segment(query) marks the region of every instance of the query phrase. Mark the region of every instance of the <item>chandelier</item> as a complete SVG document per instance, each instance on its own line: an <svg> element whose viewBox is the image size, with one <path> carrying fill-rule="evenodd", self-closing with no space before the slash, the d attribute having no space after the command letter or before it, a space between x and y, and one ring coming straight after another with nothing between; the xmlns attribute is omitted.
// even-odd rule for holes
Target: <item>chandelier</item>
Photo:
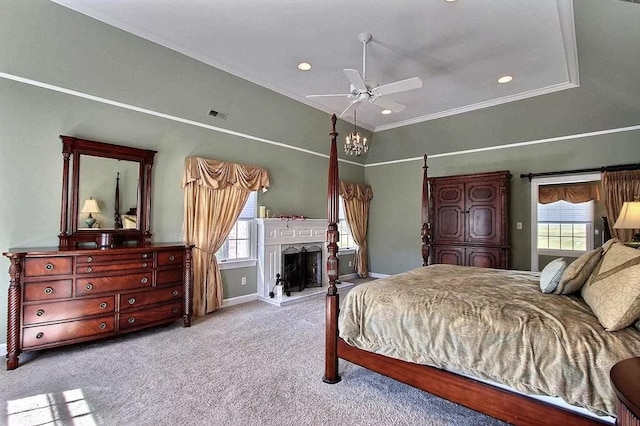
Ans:
<svg viewBox="0 0 640 426"><path fill-rule="evenodd" d="M368 148L367 139L363 137L357 132L356 123L356 113L354 110L354 128L353 132L346 137L344 149L346 154L360 156L363 152L367 154Z"/></svg>

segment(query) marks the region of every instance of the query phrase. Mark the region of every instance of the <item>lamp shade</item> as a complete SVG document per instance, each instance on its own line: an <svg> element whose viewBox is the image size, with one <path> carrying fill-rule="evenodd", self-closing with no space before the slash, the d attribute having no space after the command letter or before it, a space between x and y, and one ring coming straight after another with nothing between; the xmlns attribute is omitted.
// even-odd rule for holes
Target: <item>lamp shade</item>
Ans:
<svg viewBox="0 0 640 426"><path fill-rule="evenodd" d="M640 201L636 201L632 202L624 202L620 213L618 218L613 227L617 229L640 229Z"/></svg>
<svg viewBox="0 0 640 426"><path fill-rule="evenodd" d="M95 213L99 213L101 212L98 206L98 202L90 197L90 199L86 200L85 201L82 209L82 213L90 213L88 214Z"/></svg>

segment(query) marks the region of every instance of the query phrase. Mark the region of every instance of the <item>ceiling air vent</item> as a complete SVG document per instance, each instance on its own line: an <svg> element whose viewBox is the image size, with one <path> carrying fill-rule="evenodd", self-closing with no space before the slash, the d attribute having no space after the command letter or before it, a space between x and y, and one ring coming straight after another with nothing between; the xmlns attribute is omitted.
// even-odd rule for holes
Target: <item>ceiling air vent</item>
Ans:
<svg viewBox="0 0 640 426"><path fill-rule="evenodd" d="M222 120L226 120L227 116L227 113L217 111L213 110L210 110L208 114L208 115Z"/></svg>

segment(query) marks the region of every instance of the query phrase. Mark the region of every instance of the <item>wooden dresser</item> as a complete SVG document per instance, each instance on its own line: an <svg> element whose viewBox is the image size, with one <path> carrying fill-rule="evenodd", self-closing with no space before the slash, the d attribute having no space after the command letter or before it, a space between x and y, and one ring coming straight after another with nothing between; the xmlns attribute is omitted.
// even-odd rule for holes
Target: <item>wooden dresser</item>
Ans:
<svg viewBox="0 0 640 426"><path fill-rule="evenodd" d="M441 263L506 269L509 267L508 208L509 182L512 175L507 171L429 178L429 200L430 246L432 263Z"/></svg>
<svg viewBox="0 0 640 426"><path fill-rule="evenodd" d="M53 248L15 249L3 254L10 259L10 280L8 300L7 369L18 368L20 353L104 338L174 321L183 317L185 327L190 327L191 307L191 247L180 244L147 244L136 246L101 249Z"/></svg>

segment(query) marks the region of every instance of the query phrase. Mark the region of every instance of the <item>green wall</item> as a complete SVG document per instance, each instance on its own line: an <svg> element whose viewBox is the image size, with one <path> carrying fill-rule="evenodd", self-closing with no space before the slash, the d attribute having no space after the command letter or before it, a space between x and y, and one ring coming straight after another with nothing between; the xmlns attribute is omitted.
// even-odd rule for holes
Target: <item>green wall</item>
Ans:
<svg viewBox="0 0 640 426"><path fill-rule="evenodd" d="M391 274L421 265L420 242L420 214L422 155L429 154L429 176L441 176L497 170L511 170L510 234L512 241L512 268L530 269L530 187L527 179L520 179L519 174L577 169L619 164L640 163L640 54L640 5L614 0L581 0L574 2L580 81L579 87L467 113L376 133L367 161L364 180L373 186L375 197L371 204L369 236L370 262L372 271ZM523 230L516 230L514 224L523 221ZM480 151L485 147L506 147L502 149ZM528 142L545 142L524 145ZM407 159L411 161L390 163Z"/></svg>
<svg viewBox="0 0 640 426"><path fill-rule="evenodd" d="M152 231L156 242L181 241L183 194L180 184L185 156L195 155L262 166L270 170L271 190L258 196L258 204L267 205L273 214L298 214L313 218L326 218L326 191L330 121L329 115L172 51L89 18L48 1L18 1L0 0L0 88L0 169L2 173L0 184L0 250L16 247L56 246L58 242L62 171L62 146L58 135L68 135L159 151L154 162L152 205ZM225 298L256 294L256 267L222 271ZM0 330L5 330L9 261L2 256L0 265ZM364 181L363 165L340 162L341 177L355 182ZM207 115L211 108L229 113L225 122ZM351 124L338 120L338 132L345 134L351 130ZM240 285L242 276L247 277L247 285ZM132 110L129 106L143 108L143 112ZM361 163L365 157L348 159ZM5 342L5 334L0 333L0 342ZM87 94L101 99L86 99Z"/></svg>
<svg viewBox="0 0 640 426"><path fill-rule="evenodd" d="M329 122L328 115L249 82L45 0L0 0L0 169L3 175L0 184L0 248L57 245L62 165L60 134L69 135L159 151L153 173L152 226L155 241L181 241L183 195L180 185L184 157L194 155L263 166L270 170L272 188L258 198L259 205L267 205L273 214L298 214L317 218L326 217L326 182ZM369 154L340 162L341 179L372 184L374 190L369 223L370 270L388 275L420 265L420 200L422 173L420 156L429 153L430 176L508 169L512 172L510 226L513 244L513 267L525 270L529 265L529 183L518 174L640 162L640 44L640 5L617 0L581 0L574 3L581 87L378 133L365 132L372 142ZM255 267L222 271L225 298L256 293ZM569 137L553 142L468 153L458 151ZM8 260L0 258L0 289L8 287ZM6 329L6 290L0 293L0 329ZM210 108L228 113L225 122L208 116ZM634 126L632 130L572 138L585 133L623 129ZM339 120L337 130L344 136L351 130L351 124ZM524 230L515 230L515 221L523 221ZM350 272L342 258L341 274ZM242 276L248 277L246 286L240 286Z"/></svg>

